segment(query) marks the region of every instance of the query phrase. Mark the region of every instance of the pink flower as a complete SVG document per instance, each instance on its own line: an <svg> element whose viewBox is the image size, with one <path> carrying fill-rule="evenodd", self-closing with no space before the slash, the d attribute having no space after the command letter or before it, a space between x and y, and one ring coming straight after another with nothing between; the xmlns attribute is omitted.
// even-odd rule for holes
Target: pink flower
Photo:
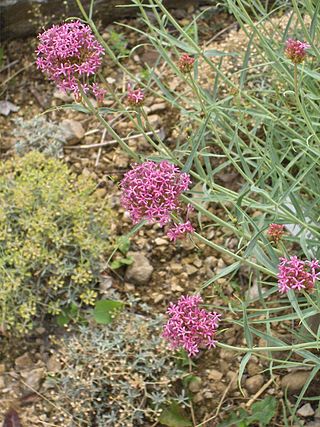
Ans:
<svg viewBox="0 0 320 427"><path fill-rule="evenodd" d="M286 42L285 55L295 64L299 64L303 62L306 56L306 50L310 48L311 46L307 43L292 39L288 39Z"/></svg>
<svg viewBox="0 0 320 427"><path fill-rule="evenodd" d="M96 99L99 104L102 104L105 97L107 93L107 91L98 84L96 83L94 83L91 85L92 91Z"/></svg>
<svg viewBox="0 0 320 427"><path fill-rule="evenodd" d="M188 219L185 223L175 224L167 231L167 236L169 237L170 241L174 241L174 242L178 239L184 237L185 234L192 233L195 231L194 228L191 223Z"/></svg>
<svg viewBox="0 0 320 427"><path fill-rule="evenodd" d="M191 182L189 175L181 172L179 168L167 161L162 161L158 163L152 161L148 161L141 164L135 164L131 170L127 172L121 182L122 193L121 200L123 207L129 211L130 216L134 223L137 223L144 219L148 220L149 224L159 222L162 226L170 221L170 214L174 211L180 211L180 205L179 198L183 191L187 190Z"/></svg>
<svg viewBox="0 0 320 427"><path fill-rule="evenodd" d="M140 88L138 88L134 90L131 89L131 85L129 83L128 86L128 91L127 96L128 102L131 106L136 107L140 106L143 104L144 100L144 93L142 89Z"/></svg>
<svg viewBox="0 0 320 427"><path fill-rule="evenodd" d="M78 100L80 97L79 85L86 94L91 88L94 93L98 92L97 85L90 86L86 82L90 76L95 74L101 65L104 50L95 38L89 26L79 21L75 21L59 25L55 25L38 36L40 41L36 51L37 57L37 67L45 73L49 79L54 81L61 90L73 92ZM100 91L100 97L102 92Z"/></svg>
<svg viewBox="0 0 320 427"><path fill-rule="evenodd" d="M193 296L183 296L178 300L177 304L170 303L167 313L169 314L169 319L164 328L163 337L168 340L173 349L180 347L184 348L188 353L190 357L198 353L200 347L215 347L216 342L214 338L220 319L220 315L214 312L209 312L199 307L199 304L203 302L202 298L198 295Z"/></svg>
<svg viewBox="0 0 320 427"><path fill-rule="evenodd" d="M319 280L320 274L320 270L319 261L315 260L309 261L308 260L304 261L300 259L296 256L293 256L288 259L286 258L280 258L280 263L278 267L279 270L278 275L278 284L279 292L284 293L288 292L289 289L297 290L299 291L302 289L312 290L314 288L316 280Z"/></svg>
<svg viewBox="0 0 320 427"><path fill-rule="evenodd" d="M180 58L178 62L178 67L182 73L190 73L193 68L193 66L195 59L191 57L187 54L185 52Z"/></svg>
<svg viewBox="0 0 320 427"><path fill-rule="evenodd" d="M272 223L271 225L270 223L268 230L268 234L273 241L277 244L282 238L285 232L284 229L284 225Z"/></svg>

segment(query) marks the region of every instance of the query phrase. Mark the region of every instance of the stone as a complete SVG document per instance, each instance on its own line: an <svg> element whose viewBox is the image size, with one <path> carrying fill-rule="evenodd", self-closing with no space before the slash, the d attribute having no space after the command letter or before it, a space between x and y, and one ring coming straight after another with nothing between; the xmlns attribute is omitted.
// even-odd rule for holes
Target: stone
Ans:
<svg viewBox="0 0 320 427"><path fill-rule="evenodd" d="M95 196L100 199L104 198L107 194L107 190L104 188L100 188L98 189L94 192L94 194Z"/></svg>
<svg viewBox="0 0 320 427"><path fill-rule="evenodd" d="M25 353L17 358L16 357L15 364L16 368L19 370L24 370L29 368L33 366L33 362L28 352Z"/></svg>
<svg viewBox="0 0 320 427"><path fill-rule="evenodd" d="M61 368L61 364L57 356L57 355L54 354L48 359L47 364L47 368L49 372L53 372L54 373L59 372Z"/></svg>
<svg viewBox="0 0 320 427"><path fill-rule="evenodd" d="M250 394L253 394L257 392L262 386L264 382L264 378L263 375L259 374L248 378L245 382L245 387Z"/></svg>
<svg viewBox="0 0 320 427"><path fill-rule="evenodd" d="M170 263L170 271L171 269L172 273L177 274L181 273L183 270L183 266L180 264L176 263L172 263L171 265Z"/></svg>
<svg viewBox="0 0 320 427"><path fill-rule="evenodd" d="M38 391L40 388L40 384L42 379L43 379L45 371L44 368L37 368L35 369L29 370L21 372L21 377L25 380L26 386L32 390L32 389Z"/></svg>
<svg viewBox="0 0 320 427"><path fill-rule="evenodd" d="M189 390L194 393L195 393L199 392L202 387L202 381L200 377L197 376L193 378L192 379L189 384Z"/></svg>
<svg viewBox="0 0 320 427"><path fill-rule="evenodd" d="M193 265L187 264L186 267L186 271L188 275L189 276L190 276L198 272L199 269Z"/></svg>
<svg viewBox="0 0 320 427"><path fill-rule="evenodd" d="M213 381L220 381L222 379L223 375L222 373L217 370L213 369L212 369L208 371L208 379L212 380Z"/></svg>
<svg viewBox="0 0 320 427"><path fill-rule="evenodd" d="M0 375L0 389L2 389L6 387L5 380L3 375Z"/></svg>
<svg viewBox="0 0 320 427"><path fill-rule="evenodd" d="M312 421L304 425L304 427L320 427L320 420L314 420L316 421Z"/></svg>
<svg viewBox="0 0 320 427"><path fill-rule="evenodd" d="M151 277L152 273L154 269L147 258L142 253L130 252L127 254L133 258L133 263L127 267L125 275L126 280L133 283L140 285L148 283Z"/></svg>
<svg viewBox="0 0 320 427"><path fill-rule="evenodd" d="M101 294L108 293L108 291L113 285L113 280L111 276L107 275L102 275L100 279L99 288L99 290Z"/></svg>
<svg viewBox="0 0 320 427"><path fill-rule="evenodd" d="M39 21L39 17L46 17L46 27L50 27L53 23L61 23L65 16L79 16L79 10L74 0L67 0L63 1L59 0L0 0L1 30L1 39L9 39L29 36L33 34L37 34L42 24ZM125 7L116 7L119 5L129 5L127 0L97 0L94 2L93 21L100 20L105 24L108 24L123 18L127 17L131 18L139 8ZM163 4L167 7L177 9L187 9L190 5L207 4L204 0L165 0ZM81 0L85 10L89 10L91 0Z"/></svg>
<svg viewBox="0 0 320 427"><path fill-rule="evenodd" d="M61 129L64 134L67 144L72 145L76 144L83 138L85 134L85 130L80 122L72 119L65 119L61 122L60 127Z"/></svg>
<svg viewBox="0 0 320 427"><path fill-rule="evenodd" d="M228 387L230 388L230 391L234 391L238 389L238 376L237 372L234 372L229 370L226 374L227 380L228 378L229 383Z"/></svg>
<svg viewBox="0 0 320 427"><path fill-rule="evenodd" d="M235 352L230 350L225 349L221 349L220 354L220 358L226 361L234 361L235 356Z"/></svg>
<svg viewBox="0 0 320 427"><path fill-rule="evenodd" d="M6 368L5 364L0 364L0 375L4 373L5 373L6 369Z"/></svg>
<svg viewBox="0 0 320 427"><path fill-rule="evenodd" d="M316 413L315 412L312 407L310 403L307 403L305 404L297 410L297 415L298 415L302 417L307 417L312 416Z"/></svg>
<svg viewBox="0 0 320 427"><path fill-rule="evenodd" d="M64 102L72 101L73 100L72 96L67 93L64 91L57 88L56 88L53 93L53 97L60 100Z"/></svg>
<svg viewBox="0 0 320 427"><path fill-rule="evenodd" d="M253 362L249 362L247 366L247 371L250 377L251 377L258 374L261 370L259 366L255 363Z"/></svg>
<svg viewBox="0 0 320 427"><path fill-rule="evenodd" d="M168 240L167 240L163 238L156 238L155 240L155 244L158 246L163 246L161 245L167 246L169 244Z"/></svg>
<svg viewBox="0 0 320 427"><path fill-rule="evenodd" d="M283 390L287 390L288 394L294 394L300 392L303 387L308 379L310 374L310 371L296 371L288 374L283 377L281 381L281 386Z"/></svg>

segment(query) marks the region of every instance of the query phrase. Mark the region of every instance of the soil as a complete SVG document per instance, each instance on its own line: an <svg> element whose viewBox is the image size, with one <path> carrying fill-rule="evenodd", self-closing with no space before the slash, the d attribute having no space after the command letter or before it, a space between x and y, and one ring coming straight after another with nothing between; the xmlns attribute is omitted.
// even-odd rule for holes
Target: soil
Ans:
<svg viewBox="0 0 320 427"><path fill-rule="evenodd" d="M0 99L9 101L20 109L16 112L11 112L8 116L0 115L0 155L3 160L14 155L14 119L19 116L26 120L44 112L48 119L59 123L65 119L71 119L81 123L84 129L84 137L75 145L67 145L64 150L64 160L78 173L94 177L103 197L109 197L118 218L114 225L114 232L120 235L127 233L133 225L120 205L118 183L132 162L115 143L111 143L102 149L84 147L110 140L96 120L83 113L58 108L69 99L62 94L35 69L34 52L37 39L16 40L4 45L4 59L0 68ZM199 289L203 283L233 261L192 239L181 241L175 245L170 244L162 229L157 226L144 226L132 239L130 250L146 256L154 270L147 285L126 280L125 269L105 272L115 290L124 298L127 293L133 294L152 306L156 312L164 313L170 301L175 301L183 294L190 294ZM236 379L242 357L229 351L215 349L211 351L203 352L196 358L193 373L200 378L197 384L190 385L196 422L204 426L213 427L226 418L231 411L243 407L247 409L257 400L268 395L283 399L279 374L271 381L266 365L253 356L243 376L241 391ZM0 389L0 420L11 406L16 407L23 427L54 425L48 423L42 409L45 398L41 386L54 346L54 335L62 332L49 322L40 326L21 342L2 342L0 366L0 375L5 374L6 386ZM208 45L223 43L223 51L228 34L232 30L234 44L239 36L237 26L226 12L204 13L200 26L200 40ZM156 127L165 136L167 144L172 144L177 137L178 113L171 110L161 99L149 96L146 103L146 110ZM224 278L218 280L214 289L207 287L203 293L206 300L218 307L234 297L234 283ZM233 249L237 244L237 239L214 227L207 227L203 232L207 238ZM125 64L134 73L145 63L152 63L155 59L154 51L144 47ZM223 323L223 331L219 338L228 344L241 346L245 342L240 328ZM126 88L122 72L107 60L102 72L115 87ZM128 139L128 144L133 149L150 155L150 149L142 137ZM132 131L131 123L119 120L112 125L121 137L127 137ZM128 41L128 49L143 41L133 32L122 27L124 39ZM28 377L23 378L19 369L19 359L30 376L39 373L39 382L35 377L32 387L28 387ZM190 9L186 12L176 11L177 18L182 25L190 22L191 13L198 12ZM220 177L223 184L233 187L236 178L225 175ZM248 285L245 272L236 279L246 290ZM101 31L106 39L116 27L111 25ZM215 214L224 217L224 211L218 207L212 207ZM138 20L127 20L126 24L134 26L142 25ZM272 425L283 426L280 413ZM180 83L172 76L172 85ZM216 289L223 286L223 293Z"/></svg>

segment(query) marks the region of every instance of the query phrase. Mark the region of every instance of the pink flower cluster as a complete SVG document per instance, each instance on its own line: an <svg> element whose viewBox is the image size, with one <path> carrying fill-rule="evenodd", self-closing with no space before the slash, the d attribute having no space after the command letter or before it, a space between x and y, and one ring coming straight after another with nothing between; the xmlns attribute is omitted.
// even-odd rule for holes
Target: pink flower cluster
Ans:
<svg viewBox="0 0 320 427"><path fill-rule="evenodd" d="M268 230L268 234L273 241L277 244L282 238L285 232L284 230L284 226L285 225L272 223L271 225L270 223Z"/></svg>
<svg viewBox="0 0 320 427"><path fill-rule="evenodd" d="M303 62L306 56L306 50L310 48L311 46L307 43L297 40L291 39L291 38L286 41L285 55L295 64L299 64Z"/></svg>
<svg viewBox="0 0 320 427"><path fill-rule="evenodd" d="M76 98L80 98L79 85L86 94L90 89L100 102L103 98L106 91L95 84L91 86L84 82L90 76L94 75L101 65L104 50L95 38L89 26L79 21L75 21L59 25L55 25L38 36L40 41L36 51L37 57L37 67L45 73L49 79L53 80L61 90L73 92Z"/></svg>
<svg viewBox="0 0 320 427"><path fill-rule="evenodd" d="M170 241L174 241L174 242L178 239L189 233L193 233L195 231L194 228L191 223L189 219L186 222L178 224L174 224L167 232L167 236L169 237Z"/></svg>
<svg viewBox="0 0 320 427"><path fill-rule="evenodd" d="M286 258L280 258L280 263L278 267L279 270L278 275L278 284L279 292L284 293L288 292L291 289L300 291L302 289L311 290L315 287L315 283L320 277L320 268L319 261L315 260L309 261L308 260L304 261L300 259L297 256L293 256L288 259Z"/></svg>
<svg viewBox="0 0 320 427"><path fill-rule="evenodd" d="M140 88L134 89L136 90L131 89L131 85L129 83L128 87L127 98L129 104L134 107L138 107L142 105L144 101L144 93L142 89Z"/></svg>
<svg viewBox="0 0 320 427"><path fill-rule="evenodd" d="M193 356L199 352L199 348L204 347L215 347L216 342L214 338L220 319L220 315L214 312L209 312L199 307L199 304L203 302L202 298L198 295L193 296L183 296L178 300L177 304L170 303L167 312L170 318L164 327L163 337L168 340L173 349L180 347L184 348L188 352L189 356Z"/></svg>
<svg viewBox="0 0 320 427"><path fill-rule="evenodd" d="M133 222L137 223L144 219L148 220L149 224L159 222L162 227L170 221L170 214L174 211L180 211L180 206L179 197L183 191L187 190L191 182L189 175L181 172L179 168L167 161L162 161L158 163L152 161L148 161L141 164L135 164L131 170L127 172L121 182L122 193L121 202L124 208L127 209Z"/></svg>
<svg viewBox="0 0 320 427"><path fill-rule="evenodd" d="M191 57L187 54L183 54L180 58L178 62L178 67L181 72L186 74L192 71L194 62L195 62L195 59Z"/></svg>

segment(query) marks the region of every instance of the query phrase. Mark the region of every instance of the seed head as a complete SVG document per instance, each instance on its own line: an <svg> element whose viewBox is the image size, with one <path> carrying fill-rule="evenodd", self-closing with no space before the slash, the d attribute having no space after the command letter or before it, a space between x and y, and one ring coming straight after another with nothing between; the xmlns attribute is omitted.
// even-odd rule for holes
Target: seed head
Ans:
<svg viewBox="0 0 320 427"><path fill-rule="evenodd" d="M271 239L277 244L282 238L285 232L284 229L284 225L280 224L271 223L269 226L268 230L268 234Z"/></svg>
<svg viewBox="0 0 320 427"><path fill-rule="evenodd" d="M190 73L192 70L195 59L191 57L187 54L183 54L180 58L178 62L178 66L181 72L185 74Z"/></svg>
<svg viewBox="0 0 320 427"><path fill-rule="evenodd" d="M311 46L307 43L297 40L291 39L291 38L286 41L285 55L294 63L292 64L299 64L303 62L306 56L306 50L310 48Z"/></svg>

